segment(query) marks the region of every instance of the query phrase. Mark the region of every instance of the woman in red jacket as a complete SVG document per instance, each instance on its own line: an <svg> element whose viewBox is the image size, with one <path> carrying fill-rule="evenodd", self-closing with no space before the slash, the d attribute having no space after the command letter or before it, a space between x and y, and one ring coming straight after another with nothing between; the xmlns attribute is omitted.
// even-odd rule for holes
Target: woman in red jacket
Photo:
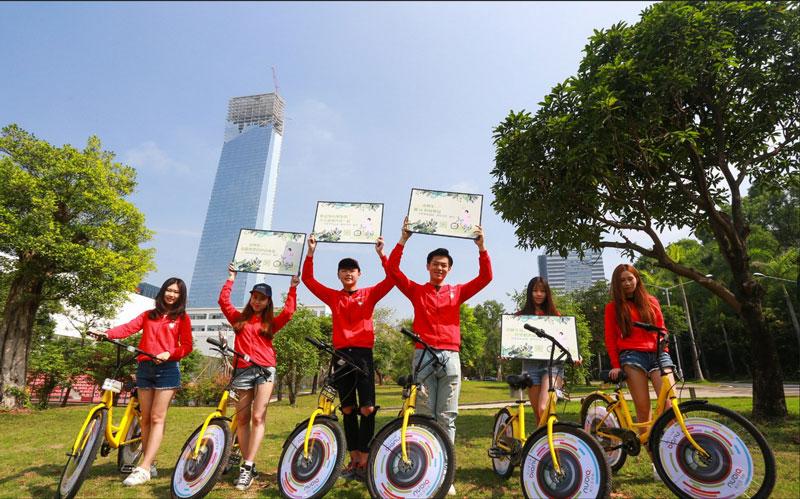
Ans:
<svg viewBox="0 0 800 499"><path fill-rule="evenodd" d="M237 436L243 460L236 486L240 490L245 490L250 487L256 474L254 462L259 446L264 434L267 408L272 392L276 375L276 357L272 342L274 335L289 322L296 309L296 287L299 282L299 277L293 275L289 290L282 312L277 317L273 316L272 288L265 283L258 283L251 289L249 301L241 313L231 303L230 295L237 273L231 263L228 268L229 276L222 288L218 302L223 313L232 326L236 335L235 348L238 352L248 355L252 363L237 357L234 373L232 387L237 390L238 398L236 413L237 421ZM268 376L264 376L264 371L268 371Z"/></svg>
<svg viewBox="0 0 800 499"><path fill-rule="evenodd" d="M612 301L605 306L605 336L606 346L612 367L608 377L615 380L623 369L626 373L628 386L636 409L638 422L650 421L651 406L648 377L652 383L657 394L661 388L661 379L656 356L658 355L667 372L671 373L674 365L667 351L657 352L657 337L654 333L633 326L633 322L642 322L664 327L664 321L658 300L647 292L638 272L632 265L620 264L614 271L611 282ZM670 374L670 383L674 382Z"/></svg>
<svg viewBox="0 0 800 499"><path fill-rule="evenodd" d="M178 361L192 351L191 321L185 311L187 293L185 283L180 279L172 277L165 281L155 299L155 308L141 314L128 323L108 330L104 334L109 338L116 339L125 338L139 331L143 332L139 345L140 349L157 357L156 362L145 356L139 356L136 377L138 397L141 413L141 430L143 453L142 461L123 482L127 486L141 485L156 476L155 458L163 437L166 413L172 398L181 384Z"/></svg>

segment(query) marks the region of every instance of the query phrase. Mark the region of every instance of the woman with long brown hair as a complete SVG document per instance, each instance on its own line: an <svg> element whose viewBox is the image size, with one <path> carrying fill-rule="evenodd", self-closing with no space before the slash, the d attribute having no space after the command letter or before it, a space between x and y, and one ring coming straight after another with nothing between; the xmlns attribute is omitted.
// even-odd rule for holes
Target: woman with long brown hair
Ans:
<svg viewBox="0 0 800 499"><path fill-rule="evenodd" d="M563 383L564 373L564 362L553 363L552 370L548 372L548 360L523 359L522 366L522 372L528 374L531 378L533 383L528 392L530 401L538 422L542 414L546 409L549 388L551 383L558 388ZM561 316L556 307L550 287L546 280L537 276L530 280L527 287L525 305L516 315Z"/></svg>
<svg viewBox="0 0 800 499"><path fill-rule="evenodd" d="M254 462L259 446L264 434L267 408L270 400L276 375L276 356L272 343L273 337L291 318L296 308L296 288L299 283L299 277L293 276L282 312L275 318L273 309L272 288L265 283L258 283L251 289L249 302L240 313L231 302L230 295L237 273L232 264L228 266L229 276L221 291L218 302L223 313L232 326L236 335L234 347L237 351L250 357L251 363L237 356L233 377L232 387L237 390L238 399L236 411L237 423L237 436L243 460L236 486L238 490L245 490L250 487L256 474ZM264 366L270 376L264 376Z"/></svg>
<svg viewBox="0 0 800 499"><path fill-rule="evenodd" d="M619 264L612 274L611 289L612 300L605 306L605 335L606 347L612 367L609 376L614 381L623 369L627 377L627 384L635 405L638 422L649 421L651 408L648 377L652 383L656 393L661 391L661 379L657 361L660 356L661 364L671 373L674 365L667 351L657 352L657 336L653 333L634 326L634 322L648 323L664 328L664 320L658 300L647 292L638 272L631 264Z"/></svg>

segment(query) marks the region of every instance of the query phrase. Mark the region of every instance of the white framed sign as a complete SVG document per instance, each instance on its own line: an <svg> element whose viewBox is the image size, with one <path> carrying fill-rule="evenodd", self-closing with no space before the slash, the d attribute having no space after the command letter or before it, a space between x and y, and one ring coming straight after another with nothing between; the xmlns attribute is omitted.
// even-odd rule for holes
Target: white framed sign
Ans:
<svg viewBox="0 0 800 499"><path fill-rule="evenodd" d="M252 229L241 229L233 259L233 266L239 272L285 275L298 275L300 271L306 234L302 233Z"/></svg>
<svg viewBox="0 0 800 499"><path fill-rule="evenodd" d="M481 224L482 207L483 195L476 194L429 190L413 188L411 194L408 213L408 229L412 232L434 235L474 239L475 226Z"/></svg>
<svg viewBox="0 0 800 499"><path fill-rule="evenodd" d="M318 201L316 210L313 231L318 242L361 243L374 244L377 238L381 235L384 203L363 203Z"/></svg>
<svg viewBox="0 0 800 499"><path fill-rule="evenodd" d="M529 324L543 331L558 341L562 346L568 350L573 359L579 359L579 355L575 317L567 316L547 316L503 314L501 326L501 357L510 358L549 360L552 343L546 339L540 338L530 331L524 328L524 324ZM557 349L554 359L561 353Z"/></svg>

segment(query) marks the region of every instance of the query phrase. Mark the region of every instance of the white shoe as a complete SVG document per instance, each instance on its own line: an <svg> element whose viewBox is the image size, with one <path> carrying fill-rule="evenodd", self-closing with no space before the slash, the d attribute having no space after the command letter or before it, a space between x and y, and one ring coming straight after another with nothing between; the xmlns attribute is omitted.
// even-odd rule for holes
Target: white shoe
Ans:
<svg viewBox="0 0 800 499"><path fill-rule="evenodd" d="M658 473L654 464L652 464L653 476L655 481L664 483L661 477Z"/></svg>
<svg viewBox="0 0 800 499"><path fill-rule="evenodd" d="M137 466L123 482L123 485L128 486L135 486L143 484L150 480L151 477L149 471Z"/></svg>
<svg viewBox="0 0 800 499"><path fill-rule="evenodd" d="M454 485L451 484L447 494L449 496L456 496L456 491Z"/></svg>

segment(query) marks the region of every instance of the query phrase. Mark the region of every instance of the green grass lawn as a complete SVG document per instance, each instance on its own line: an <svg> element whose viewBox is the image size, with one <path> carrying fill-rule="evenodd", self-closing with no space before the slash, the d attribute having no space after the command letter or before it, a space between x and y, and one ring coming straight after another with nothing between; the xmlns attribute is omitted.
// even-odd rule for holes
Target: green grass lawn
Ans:
<svg viewBox="0 0 800 499"><path fill-rule="evenodd" d="M0 413L0 497L52 497L65 460L65 454L89 408L84 406L35 411L24 414ZM81 490L80 497L169 497L169 475L183 443L211 408L173 407L168 414L166 435L159 453L159 477L141 487L130 489L122 487L116 468L115 452L104 458L99 456ZM487 454L495 409L463 410L458 417L456 485L459 497L521 497L518 470L507 483L494 476ZM208 497L277 497L276 468L284 440L296 424L307 417L317 402L315 396L302 396L297 408L289 406L286 400L271 404L268 414L267 432L256 461L263 473L252 489L244 493L235 490L231 484L232 477L217 485ZM800 485L797 471L800 467L800 399L788 398L791 417L782 424L758 425L775 451L778 464L778 482L773 497L797 498ZM629 457L625 467L613 478L614 497L670 497L667 488L653 480L650 461L645 451L636 458ZM463 387L461 403L509 400L507 385L498 382L465 382ZM364 484L340 480L328 497L368 497ZM397 407L401 404L399 387L378 387L378 403L384 407ZM573 402L559 405L560 418L577 421L580 399L579 390L573 390ZM751 403L748 398L734 399L713 399L715 403L750 415ZM396 411L383 410L378 414L377 429L396 415ZM527 427L533 428L533 417L528 410Z"/></svg>

